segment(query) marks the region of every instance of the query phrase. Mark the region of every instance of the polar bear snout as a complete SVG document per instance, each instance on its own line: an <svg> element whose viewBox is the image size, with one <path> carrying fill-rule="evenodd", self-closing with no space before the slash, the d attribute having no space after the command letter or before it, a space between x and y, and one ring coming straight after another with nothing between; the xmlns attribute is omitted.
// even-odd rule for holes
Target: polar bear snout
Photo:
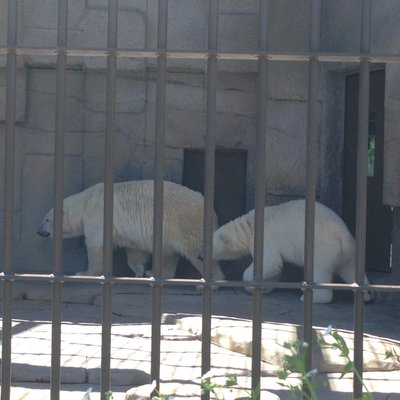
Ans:
<svg viewBox="0 0 400 400"><path fill-rule="evenodd" d="M43 237L47 237L51 236L52 228L52 222L49 218L45 217L37 229L36 233L41 236Z"/></svg>
<svg viewBox="0 0 400 400"><path fill-rule="evenodd" d="M48 237L50 236L50 232L47 230L43 228L43 224L41 225L40 225L36 232L39 235L43 237Z"/></svg>

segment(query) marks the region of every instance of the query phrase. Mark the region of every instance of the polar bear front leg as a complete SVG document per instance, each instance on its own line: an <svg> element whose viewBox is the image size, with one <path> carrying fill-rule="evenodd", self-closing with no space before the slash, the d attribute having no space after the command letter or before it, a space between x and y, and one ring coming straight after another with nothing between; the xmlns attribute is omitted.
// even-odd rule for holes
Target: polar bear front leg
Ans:
<svg viewBox="0 0 400 400"><path fill-rule="evenodd" d="M103 247L95 247L87 246L88 262L88 270L86 271L81 273L81 275L94 275L92 276L100 275L102 274L103 262Z"/></svg>
<svg viewBox="0 0 400 400"><path fill-rule="evenodd" d="M266 269L263 270L263 280L275 282L280 281L281 275L282 265L278 264L268 264ZM252 281L254 278L254 267L253 263L243 272L243 281ZM272 292L273 288L264 288L263 293L267 294ZM249 287L246 287L245 290L251 292L253 288Z"/></svg>
<svg viewBox="0 0 400 400"><path fill-rule="evenodd" d="M175 253L171 253L163 254L162 258L161 273L162 277L166 279L171 279L175 277L176 270L179 258L179 254L174 252Z"/></svg>
<svg viewBox="0 0 400 400"><path fill-rule="evenodd" d="M136 276L141 277L145 277L146 275L146 263L149 257L149 254L145 251L135 248L126 248L127 262L132 271L134 272Z"/></svg>

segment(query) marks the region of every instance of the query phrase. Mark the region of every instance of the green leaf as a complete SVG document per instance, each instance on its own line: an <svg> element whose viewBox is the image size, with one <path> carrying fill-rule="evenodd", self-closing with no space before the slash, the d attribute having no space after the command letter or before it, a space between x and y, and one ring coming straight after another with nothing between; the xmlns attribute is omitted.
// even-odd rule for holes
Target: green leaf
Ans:
<svg viewBox="0 0 400 400"><path fill-rule="evenodd" d="M225 386L229 387L237 385L237 377L232 375L233 376L228 376L225 383Z"/></svg>
<svg viewBox="0 0 400 400"><path fill-rule="evenodd" d="M344 377L344 375L345 375L350 372L353 371L353 367L354 365L352 361L349 361L344 367L341 372L341 374L340 379Z"/></svg>

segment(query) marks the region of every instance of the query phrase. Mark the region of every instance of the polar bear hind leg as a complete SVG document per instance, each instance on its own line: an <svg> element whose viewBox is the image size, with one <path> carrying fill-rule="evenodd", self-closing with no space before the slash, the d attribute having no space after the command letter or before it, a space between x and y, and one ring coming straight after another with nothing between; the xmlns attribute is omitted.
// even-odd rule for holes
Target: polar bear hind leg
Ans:
<svg viewBox="0 0 400 400"><path fill-rule="evenodd" d="M139 277L143 277L146 276L146 263L149 258L149 253L145 251L135 248L126 248L127 261L128 265L135 274L135 275Z"/></svg>
<svg viewBox="0 0 400 400"><path fill-rule="evenodd" d="M337 270L338 275L342 278L345 283L347 283L351 284L355 282L355 264L352 260L339 266ZM369 290L365 292L364 299L365 302L370 302L374 301L375 297L375 295L373 291ZM366 275L364 273L364 284L369 285L370 283Z"/></svg>
<svg viewBox="0 0 400 400"><path fill-rule="evenodd" d="M317 283L332 283L333 274L332 269L330 265L322 264L316 261L314 267L314 281ZM315 289L313 292L313 303L331 303L333 296L333 292L329 289ZM304 299L304 295L302 295L301 298L302 302Z"/></svg>

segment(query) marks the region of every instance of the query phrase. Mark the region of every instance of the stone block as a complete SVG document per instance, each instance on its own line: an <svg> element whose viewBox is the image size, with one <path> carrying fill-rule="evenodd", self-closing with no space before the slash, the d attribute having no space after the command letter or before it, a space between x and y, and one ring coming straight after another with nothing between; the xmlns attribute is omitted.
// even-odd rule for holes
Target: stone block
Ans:
<svg viewBox="0 0 400 400"><path fill-rule="evenodd" d="M4 0L0 0L0 9L2 10L0 13L0 46L2 46L6 45L7 41L7 13L8 12L2 11L7 9L6 6L6 1Z"/></svg>
<svg viewBox="0 0 400 400"><path fill-rule="evenodd" d="M309 3L299 2L294 2L291 0L277 0L270 3L268 19L268 47L270 51L279 52L297 52L307 51L309 47L310 8Z"/></svg>
<svg viewBox="0 0 400 400"><path fill-rule="evenodd" d="M254 0L249 0L245 1L239 0L220 0L219 3L219 14L257 14L259 10L258 1Z"/></svg>
<svg viewBox="0 0 400 400"><path fill-rule="evenodd" d="M94 49L107 47L107 33L108 15L107 10L99 8L88 8L85 12L81 20L79 29L72 33L69 38L70 42L69 45L78 48L90 48ZM128 49L138 49L145 47L145 41L146 29L144 17L141 12L128 10L120 10L118 17L118 31L117 44L119 48ZM95 68L97 69L106 67L106 57L80 57L80 62L88 68ZM139 59L119 59L118 66L121 69L143 69L143 60Z"/></svg>
<svg viewBox="0 0 400 400"><path fill-rule="evenodd" d="M207 2L192 0L172 0L169 2L168 17L168 48L174 49L199 50L204 50L207 45L208 6Z"/></svg>
<svg viewBox="0 0 400 400"><path fill-rule="evenodd" d="M21 12L23 16L23 23L25 28L42 29L57 29L58 3L51 0L24 0L22 3ZM68 29L77 28L86 7L85 2L77 0L70 0L68 3Z"/></svg>
<svg viewBox="0 0 400 400"><path fill-rule="evenodd" d="M370 44L371 53L376 54L385 54L398 55L399 53L398 38L400 34L400 27L398 22L400 11L400 3L395 0L378 0L371 3L371 46Z"/></svg>
<svg viewBox="0 0 400 400"><path fill-rule="evenodd" d="M168 73L167 77L166 96L167 106L171 108L190 111L200 112L204 112L205 106L205 85L204 76L201 74ZM153 91L155 89L154 85L150 85Z"/></svg>
<svg viewBox="0 0 400 400"><path fill-rule="evenodd" d="M133 133L131 132L132 136L125 135L118 131L115 137L115 157L114 172L116 181L123 181L138 178L142 178L140 164L147 162L146 155L140 152L142 145L140 140L137 142ZM98 182L104 181L104 132L100 133L94 133L88 134L85 138L84 150L85 178L85 187L88 187Z"/></svg>
<svg viewBox="0 0 400 400"><path fill-rule="evenodd" d="M308 96L308 64L301 62L291 63L293 62L271 62L269 65L269 72L270 72L268 84L269 84L269 98L276 100L307 100Z"/></svg>
<svg viewBox="0 0 400 400"><path fill-rule="evenodd" d="M257 85L257 77L253 74L231 74L219 73L218 77L217 106L217 113L227 113L225 114L246 116L249 118L255 118L257 107L257 93L256 89Z"/></svg>
<svg viewBox="0 0 400 400"><path fill-rule="evenodd" d="M262 323L262 341L261 360L267 363L269 374L273 371L277 372L283 367L283 343L302 339L298 338L299 326L292 324ZM252 330L251 321L237 320L213 319L211 338L212 343L247 356L251 356L252 346ZM388 371L397 369L396 362L384 359L386 352L392 348L398 353L400 351L392 341L370 335L364 334L364 371ZM329 347L321 349L314 349L313 368L326 373L341 372L346 361L338 355L338 351ZM195 334L201 331L201 317L185 317L177 320L177 327ZM349 331L339 330L340 335L344 338L351 352L353 348L353 333ZM326 329L314 327L314 338L313 343L317 343L317 337L323 334ZM325 340L329 343L333 341L328 335Z"/></svg>
<svg viewBox="0 0 400 400"><path fill-rule="evenodd" d="M322 22L321 27L321 46L324 52L342 52L355 53L359 52L360 46L360 34L361 20L360 15L361 5L359 0L353 2L349 2L345 0L340 0L333 2L323 2L321 18Z"/></svg>
<svg viewBox="0 0 400 400"><path fill-rule="evenodd" d="M116 112L129 113L135 113L135 114L143 112L146 102L146 81L134 79L134 77L118 76L116 84L117 85L116 92ZM106 89L107 79L105 74L93 73L95 74L87 74L86 78L85 99L85 105L91 112L105 112L106 108Z"/></svg>
<svg viewBox="0 0 400 400"><path fill-rule="evenodd" d="M26 102L27 80L26 78L27 72L26 68L18 68L16 78L16 103L15 116L16 122L23 122L26 117ZM0 68L0 122L5 122L6 104L7 77L6 68Z"/></svg>
<svg viewBox="0 0 400 400"><path fill-rule="evenodd" d="M57 30L54 28L33 28L25 27L24 30L24 35L22 40L20 44L27 47L37 47L52 48L57 46ZM55 63L55 56L32 56L31 58L34 62L39 63L46 64L51 63Z"/></svg>
<svg viewBox="0 0 400 400"><path fill-rule="evenodd" d="M146 9L146 5L147 1L143 0L134 0L136 1L128 0L119 0L118 4L119 10L123 10L136 11L141 10L139 11L144 12ZM87 0L86 5L87 9L103 9L107 10L108 8L108 0Z"/></svg>
<svg viewBox="0 0 400 400"><path fill-rule="evenodd" d="M306 142L305 138L306 126L306 103L294 102L288 102L270 101L267 106L268 113L272 118L268 120L267 133L266 180L269 191L284 194L303 194L305 182L305 169L306 161L305 156Z"/></svg>
<svg viewBox="0 0 400 400"><path fill-rule="evenodd" d="M29 113L27 120L27 127L41 131L54 132L55 128L56 84L56 71L53 69L29 69L29 86L28 91ZM83 104L84 74L80 71L67 71L66 88L67 93L65 107L65 131L81 131L84 125L84 109Z"/></svg>
<svg viewBox="0 0 400 400"><path fill-rule="evenodd" d="M236 51L240 52L245 51L253 51L258 49L258 15L254 14L235 14L223 14L219 16L218 39L218 49L221 51Z"/></svg>

